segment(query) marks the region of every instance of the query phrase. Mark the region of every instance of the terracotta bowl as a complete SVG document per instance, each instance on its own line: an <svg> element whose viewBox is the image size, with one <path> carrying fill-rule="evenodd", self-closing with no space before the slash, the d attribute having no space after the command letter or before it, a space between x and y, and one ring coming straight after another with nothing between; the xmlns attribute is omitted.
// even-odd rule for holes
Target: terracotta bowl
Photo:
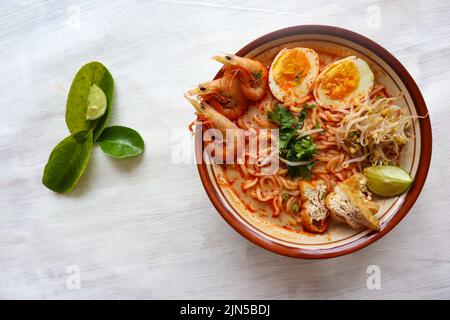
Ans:
<svg viewBox="0 0 450 320"><path fill-rule="evenodd" d="M201 160L203 147L201 140L196 145L196 156L201 179L208 196L219 213L236 231L252 242L270 251L292 257L313 259L334 257L354 252L374 242L382 237L398 224L411 208L418 197L424 184L430 166L432 141L430 117L414 121L413 127L414 139L406 146L401 157L401 166L407 170L415 180L408 192L398 197L387 199L379 199L380 209L376 216L380 219L381 229L378 233L365 230L354 230L343 224L330 224L329 230L323 235L313 235L291 231L276 225L247 209L231 189L221 182L222 170L220 166L207 164ZM403 97L397 103L412 115L424 115L428 114L426 105L418 87L409 73L397 59L385 49L368 38L348 30L329 26L315 25L304 25L286 28L265 35L250 43L237 52L237 55L263 60L272 59L281 48L301 46L309 47L321 52L326 52L343 56L355 55L362 58L368 63L375 75L376 81L384 85L391 96L403 92Z"/></svg>

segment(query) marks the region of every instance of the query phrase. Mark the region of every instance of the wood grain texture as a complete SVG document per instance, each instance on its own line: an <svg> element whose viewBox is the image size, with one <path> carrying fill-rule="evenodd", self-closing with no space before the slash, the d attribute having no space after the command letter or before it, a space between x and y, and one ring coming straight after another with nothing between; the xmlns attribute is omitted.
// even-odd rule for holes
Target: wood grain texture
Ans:
<svg viewBox="0 0 450 320"><path fill-rule="evenodd" d="M414 6L406 1L287 1L277 3L273 1L47 1L24 0L3 5L0 14L0 120L0 298L112 299L125 298L251 298L297 299L302 298L450 298L450 172L448 165L450 158L450 89L450 3L443 1L418 1ZM235 51L258 36L283 27L309 23L341 26L365 35L384 46L400 60L415 78L427 102L433 127L433 158L428 178L421 195L410 213L392 232L376 243L354 254L325 261L302 261L276 255L254 246L231 229L215 211L204 192L194 164L186 164L178 146L191 143L186 127L194 113L182 98L182 93L191 86L212 77L219 66L209 58L219 51ZM68 134L64 119L65 103L71 81L79 67L91 60L99 60L108 67L115 79L115 106L110 123L134 127L146 141L146 151L142 157L117 161L106 156L96 146L86 172L77 187L69 195L57 195L41 185L42 170L54 145ZM369 290L366 285L368 265L378 265L381 269L381 290ZM81 268L81 290L70 290L66 285L71 264ZM368 9L372 4L380 8L381 28L370 28Z"/></svg>

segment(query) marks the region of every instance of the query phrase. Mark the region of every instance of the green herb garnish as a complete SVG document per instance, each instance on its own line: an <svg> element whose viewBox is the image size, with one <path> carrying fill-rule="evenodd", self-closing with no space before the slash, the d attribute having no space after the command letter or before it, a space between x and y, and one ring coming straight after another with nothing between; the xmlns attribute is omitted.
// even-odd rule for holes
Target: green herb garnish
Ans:
<svg viewBox="0 0 450 320"><path fill-rule="evenodd" d="M258 72L253 74L253 77L255 81L259 81L257 80L261 79L262 75L262 71L258 71Z"/></svg>
<svg viewBox="0 0 450 320"><path fill-rule="evenodd" d="M297 122L296 118L292 115L290 111L281 105L277 103L273 112L269 111L268 114L268 118L282 129L291 129L296 122Z"/></svg>
<svg viewBox="0 0 450 320"><path fill-rule="evenodd" d="M289 144L294 137L298 134L298 130L302 128L304 121L307 115L307 111L303 109L298 119L297 119L286 109L280 105L275 106L275 117L284 119L283 125L286 127L279 130L279 144L278 146L280 150L287 149ZM295 126L294 126L290 123L295 123Z"/></svg>
<svg viewBox="0 0 450 320"><path fill-rule="evenodd" d="M287 160L294 161L303 161L311 159L311 158L316 151L317 146L316 145L312 140L311 136L308 135L294 142L293 146L294 154Z"/></svg>
<svg viewBox="0 0 450 320"><path fill-rule="evenodd" d="M280 150L287 149L288 146L293 137L297 134L297 131L293 129L281 129L279 132L279 140L278 147Z"/></svg>
<svg viewBox="0 0 450 320"><path fill-rule="evenodd" d="M303 108L298 119L286 108L278 103L273 112L269 112L268 115L269 119L280 127L278 146L280 157L293 162L305 161L309 161L317 150L317 146L309 135L301 138L297 138L298 132L303 126L304 121L308 113L307 108ZM311 162L310 164L302 166L288 166L288 174L295 177L299 176L306 179L310 179L311 175L311 170L315 162Z"/></svg>
<svg viewBox="0 0 450 320"><path fill-rule="evenodd" d="M304 166L288 166L288 175L292 176L293 177L299 177L307 180L311 179L312 173L312 169L314 165L314 162L312 162Z"/></svg>
<svg viewBox="0 0 450 320"><path fill-rule="evenodd" d="M354 142L358 142L358 141L360 137L360 131L352 131L350 132L349 132L348 136L350 140Z"/></svg>

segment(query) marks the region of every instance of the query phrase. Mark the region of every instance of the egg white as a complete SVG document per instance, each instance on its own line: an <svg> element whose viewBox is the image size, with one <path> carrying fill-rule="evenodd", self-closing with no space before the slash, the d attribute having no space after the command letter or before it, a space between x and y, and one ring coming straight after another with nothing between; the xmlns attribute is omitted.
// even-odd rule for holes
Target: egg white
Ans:
<svg viewBox="0 0 450 320"><path fill-rule="evenodd" d="M314 84L313 92L316 102L323 107L336 108L346 108L351 103L365 100L369 95L373 88L374 82L374 75L367 63L363 60L354 56L351 56L331 63L322 70L318 76ZM330 71L345 61L349 61L353 62L357 69L359 74L359 81L356 88L346 96L341 99L333 99L325 92L327 91L324 87L324 80L328 79Z"/></svg>
<svg viewBox="0 0 450 320"><path fill-rule="evenodd" d="M297 105L303 102L303 100L310 92L317 76L319 72L319 58L317 53L313 50L309 48L304 48L296 47L298 48L287 49L285 48L279 52L273 61L269 70L269 87L273 95L279 100L289 105ZM309 63L309 71L303 80L298 84L291 87L287 90L279 86L274 77L273 70L279 59L281 57L285 54L287 50L297 50L305 55L306 58Z"/></svg>

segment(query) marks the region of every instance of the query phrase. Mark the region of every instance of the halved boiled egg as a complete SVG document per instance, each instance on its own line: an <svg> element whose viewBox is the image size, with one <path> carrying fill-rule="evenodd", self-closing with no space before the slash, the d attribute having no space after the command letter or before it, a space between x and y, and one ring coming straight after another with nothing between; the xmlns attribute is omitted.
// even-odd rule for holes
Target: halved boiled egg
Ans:
<svg viewBox="0 0 450 320"><path fill-rule="evenodd" d="M301 100L308 95L319 72L319 59L318 55L314 50L307 48L299 48L285 49L280 51L272 62L269 72L269 87L273 95L279 100L287 104L294 105L304 102Z"/></svg>
<svg viewBox="0 0 450 320"><path fill-rule="evenodd" d="M354 102L362 101L367 98L372 90L374 83L374 75L367 63L363 60L354 56L351 56L331 63L323 69L317 78L314 85L313 93L316 100L319 105L332 108L343 108L347 107L349 103Z"/></svg>

